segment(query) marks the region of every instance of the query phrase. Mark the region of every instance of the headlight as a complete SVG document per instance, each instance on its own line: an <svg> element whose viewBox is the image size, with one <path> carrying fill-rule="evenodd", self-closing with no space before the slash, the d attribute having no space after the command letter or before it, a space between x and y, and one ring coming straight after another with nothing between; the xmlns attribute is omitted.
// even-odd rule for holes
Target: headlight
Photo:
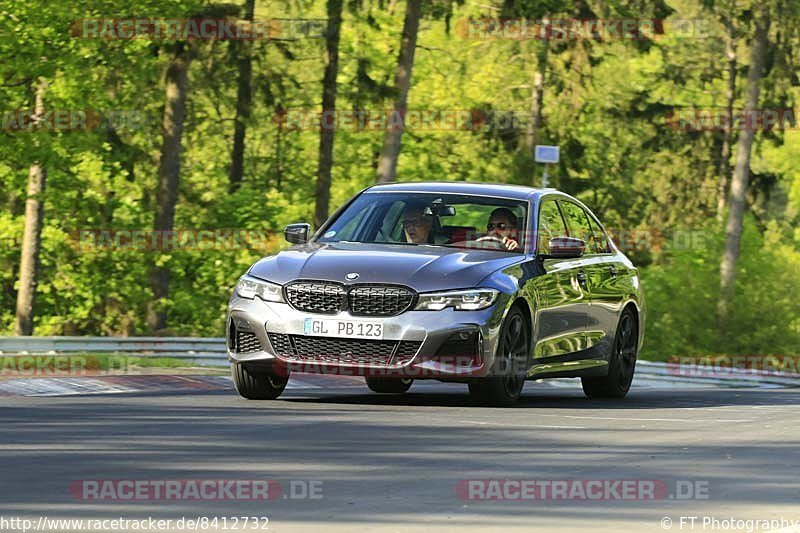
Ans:
<svg viewBox="0 0 800 533"><path fill-rule="evenodd" d="M468 290L464 290L433 293L426 293L420 294L415 310L440 310L448 307L452 307L456 310L478 310L486 308L492 305L496 300L499 292L493 289L472 289Z"/></svg>
<svg viewBox="0 0 800 533"><path fill-rule="evenodd" d="M282 289L280 285L261 280L248 276L242 276L236 286L236 292L241 298L253 299L256 295L264 301L275 302L283 302Z"/></svg>

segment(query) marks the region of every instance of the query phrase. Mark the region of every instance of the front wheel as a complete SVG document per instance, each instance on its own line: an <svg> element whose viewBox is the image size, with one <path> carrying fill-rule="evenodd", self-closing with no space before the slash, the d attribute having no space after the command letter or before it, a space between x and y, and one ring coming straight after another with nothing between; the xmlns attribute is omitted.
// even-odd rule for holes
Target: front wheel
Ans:
<svg viewBox="0 0 800 533"><path fill-rule="evenodd" d="M630 308L626 308L621 315L614 342L614 346L609 363L609 372L607 376L582 378L582 387L586 396L590 398L611 398L620 399L625 397L631 386L635 370L638 346L638 326L633 312Z"/></svg>
<svg viewBox="0 0 800 533"><path fill-rule="evenodd" d="M367 385L373 392L382 393L391 393L398 394L407 392L410 388L414 380L410 378L376 377L372 376L364 377Z"/></svg>
<svg viewBox="0 0 800 533"><path fill-rule="evenodd" d="M231 370L232 376L236 389L241 396L247 399L254 400L269 400L276 399L284 390L287 384L289 378L288 371L285 376L280 376L267 371L263 371L255 372L242 363L231 363Z"/></svg>
<svg viewBox="0 0 800 533"><path fill-rule="evenodd" d="M502 326L498 349L491 376L469 383L469 390L472 397L480 404L490 406L509 406L515 403L521 395L525 380L530 342L529 329L524 315L518 307L513 307L509 312Z"/></svg>

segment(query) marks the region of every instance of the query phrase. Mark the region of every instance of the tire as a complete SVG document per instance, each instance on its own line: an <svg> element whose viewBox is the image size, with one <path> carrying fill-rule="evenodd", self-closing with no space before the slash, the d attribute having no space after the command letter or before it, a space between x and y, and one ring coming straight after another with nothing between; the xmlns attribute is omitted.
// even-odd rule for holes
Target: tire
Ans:
<svg viewBox="0 0 800 533"><path fill-rule="evenodd" d="M468 384L471 395L477 403L487 406L503 407L513 405L519 398L524 387L530 343L530 329L524 314L518 307L512 307L507 316L501 329L500 340L494 366L490 376Z"/></svg>
<svg viewBox="0 0 800 533"><path fill-rule="evenodd" d="M280 376L267 372L255 372L249 369L245 364L239 363L231 363L231 369L232 377L237 391L244 398L251 400L272 400L278 398L285 388L289 377L288 373L284 376Z"/></svg>
<svg viewBox="0 0 800 533"><path fill-rule="evenodd" d="M375 377L370 376L365 377L368 388L374 392L379 393L385 393L398 394L407 392L410 388L414 380L410 378Z"/></svg>
<svg viewBox="0 0 800 533"><path fill-rule="evenodd" d="M588 398L607 398L620 399L625 397L630 388L634 376L638 345L638 326L635 315L630 308L626 308L620 317L609 362L609 372L607 376L582 378L582 387L585 394Z"/></svg>

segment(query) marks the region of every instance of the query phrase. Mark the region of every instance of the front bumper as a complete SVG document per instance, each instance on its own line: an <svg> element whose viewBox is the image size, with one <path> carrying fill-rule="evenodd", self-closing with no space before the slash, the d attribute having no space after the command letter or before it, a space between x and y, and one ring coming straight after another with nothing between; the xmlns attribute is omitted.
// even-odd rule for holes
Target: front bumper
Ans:
<svg viewBox="0 0 800 533"><path fill-rule="evenodd" d="M354 317L345 312L334 315L321 315L296 310L286 303L266 302L258 298L246 299L234 294L229 304L226 326L226 338L228 342L228 357L231 362L273 366L292 371L357 375L374 375L403 376L417 378L454 379L486 376L496 353L500 328L509 297L501 293L493 307L478 311L457 311L451 308L438 311L409 311L393 317ZM280 334L292 336L304 336L304 323L306 318L331 318L376 321L383 323L384 340L388 341L421 343L412 358L399 364L356 363L328 358L317 360L305 358L301 361L274 347L268 334ZM453 353L452 342L460 334L473 334L477 335L474 353ZM258 339L258 343L251 343L246 350L240 350L236 341L236 333L247 330Z"/></svg>

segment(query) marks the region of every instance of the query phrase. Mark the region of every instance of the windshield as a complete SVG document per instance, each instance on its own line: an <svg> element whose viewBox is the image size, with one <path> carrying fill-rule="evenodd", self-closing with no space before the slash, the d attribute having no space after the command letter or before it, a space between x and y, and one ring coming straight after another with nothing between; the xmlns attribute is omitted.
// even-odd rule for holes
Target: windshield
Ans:
<svg viewBox="0 0 800 533"><path fill-rule="evenodd" d="M340 242L378 243L402 245L420 245L486 249L512 253L522 253L525 247L524 237L527 218L527 203L519 200L480 197L474 195L419 193L367 193L361 195L346 208L316 241L321 243Z"/></svg>

